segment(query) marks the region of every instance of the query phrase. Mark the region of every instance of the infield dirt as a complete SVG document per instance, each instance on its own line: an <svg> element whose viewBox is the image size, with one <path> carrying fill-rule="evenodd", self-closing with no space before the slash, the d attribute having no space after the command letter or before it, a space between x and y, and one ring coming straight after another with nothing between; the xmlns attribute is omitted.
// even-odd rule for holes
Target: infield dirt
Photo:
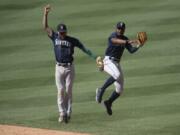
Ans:
<svg viewBox="0 0 180 135"><path fill-rule="evenodd" d="M0 135L91 135L89 134L80 133L70 132L65 132L53 130L43 129L34 128L24 127L16 126L4 125L0 125Z"/></svg>

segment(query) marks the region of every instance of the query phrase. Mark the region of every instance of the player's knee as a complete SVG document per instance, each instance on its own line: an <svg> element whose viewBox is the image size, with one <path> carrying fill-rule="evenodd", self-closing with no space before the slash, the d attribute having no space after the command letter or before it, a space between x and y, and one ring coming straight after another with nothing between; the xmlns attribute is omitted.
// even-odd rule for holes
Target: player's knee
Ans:
<svg viewBox="0 0 180 135"><path fill-rule="evenodd" d="M116 87L116 91L118 94L122 94L123 90L123 86L121 85L117 85Z"/></svg>
<svg viewBox="0 0 180 135"><path fill-rule="evenodd" d="M60 96L64 95L64 90L62 89L58 89L58 96Z"/></svg>
<svg viewBox="0 0 180 135"><path fill-rule="evenodd" d="M72 81L71 83L67 83L66 85L66 89L72 89L72 84L73 86Z"/></svg>
<svg viewBox="0 0 180 135"><path fill-rule="evenodd" d="M123 89L116 89L116 92L121 95L123 91Z"/></svg>
<svg viewBox="0 0 180 135"><path fill-rule="evenodd" d="M114 75L114 79L117 81L121 80L120 79L120 73L118 73Z"/></svg>

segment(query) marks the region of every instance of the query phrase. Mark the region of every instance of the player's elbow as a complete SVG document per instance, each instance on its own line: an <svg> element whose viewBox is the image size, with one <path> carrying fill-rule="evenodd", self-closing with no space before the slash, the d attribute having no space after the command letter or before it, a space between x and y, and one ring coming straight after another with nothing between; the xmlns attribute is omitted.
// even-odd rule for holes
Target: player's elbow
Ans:
<svg viewBox="0 0 180 135"><path fill-rule="evenodd" d="M46 28L44 24L42 28L45 32L47 28Z"/></svg>

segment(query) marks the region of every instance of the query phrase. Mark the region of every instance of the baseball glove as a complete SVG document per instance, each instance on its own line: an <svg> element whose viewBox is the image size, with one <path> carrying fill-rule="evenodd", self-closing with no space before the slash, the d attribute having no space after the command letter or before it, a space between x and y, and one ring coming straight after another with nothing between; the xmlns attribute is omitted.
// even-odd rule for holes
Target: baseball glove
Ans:
<svg viewBox="0 0 180 135"><path fill-rule="evenodd" d="M137 34L137 38L141 46L143 46L147 40L147 36L146 32L138 32Z"/></svg>
<svg viewBox="0 0 180 135"><path fill-rule="evenodd" d="M96 63L99 70L99 71L103 71L104 69L104 65L103 60L101 56L98 56L96 59Z"/></svg>

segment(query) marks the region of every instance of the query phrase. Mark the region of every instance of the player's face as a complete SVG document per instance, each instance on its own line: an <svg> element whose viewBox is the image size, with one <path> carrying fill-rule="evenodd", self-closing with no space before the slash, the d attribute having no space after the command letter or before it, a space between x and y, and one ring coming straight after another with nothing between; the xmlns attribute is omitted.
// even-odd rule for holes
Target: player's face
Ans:
<svg viewBox="0 0 180 135"><path fill-rule="evenodd" d="M65 38L67 34L67 32L59 32L60 39L61 38Z"/></svg>
<svg viewBox="0 0 180 135"><path fill-rule="evenodd" d="M118 29L117 27L116 31L117 35L120 35L118 36L123 35L124 35L125 29Z"/></svg>

